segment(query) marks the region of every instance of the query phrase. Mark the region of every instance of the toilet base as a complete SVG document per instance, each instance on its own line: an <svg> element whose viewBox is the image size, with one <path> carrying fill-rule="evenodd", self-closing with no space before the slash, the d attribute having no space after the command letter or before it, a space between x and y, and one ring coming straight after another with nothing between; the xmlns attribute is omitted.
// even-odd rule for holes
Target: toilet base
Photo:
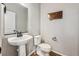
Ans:
<svg viewBox="0 0 79 59"><path fill-rule="evenodd" d="M26 56L26 50L25 45L21 45L20 47L19 45L18 51L18 55L21 56Z"/></svg>
<svg viewBox="0 0 79 59"><path fill-rule="evenodd" d="M40 56L49 56L49 53L41 51L36 51L36 53Z"/></svg>

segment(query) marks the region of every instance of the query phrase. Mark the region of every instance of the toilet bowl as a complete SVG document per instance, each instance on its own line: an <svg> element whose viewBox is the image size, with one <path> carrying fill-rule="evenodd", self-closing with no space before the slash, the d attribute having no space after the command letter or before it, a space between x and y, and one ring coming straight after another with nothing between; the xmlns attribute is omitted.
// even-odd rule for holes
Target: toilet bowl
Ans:
<svg viewBox="0 0 79 59"><path fill-rule="evenodd" d="M36 47L36 51L39 56L46 56L44 55L48 56L50 51L51 51L51 46L49 44L45 43L41 43L41 36L39 34L38 36L34 36L34 43Z"/></svg>
<svg viewBox="0 0 79 59"><path fill-rule="evenodd" d="M38 45L37 54L40 56L44 56L42 55L47 56L48 56L50 51L51 51L51 46L48 44L46 43L42 43Z"/></svg>

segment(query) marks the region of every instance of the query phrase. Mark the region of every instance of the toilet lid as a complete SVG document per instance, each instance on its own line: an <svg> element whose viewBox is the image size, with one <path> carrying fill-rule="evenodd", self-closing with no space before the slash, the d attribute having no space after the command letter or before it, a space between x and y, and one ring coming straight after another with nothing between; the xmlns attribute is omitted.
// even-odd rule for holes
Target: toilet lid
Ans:
<svg viewBox="0 0 79 59"><path fill-rule="evenodd" d="M50 49L51 48L49 44L44 43L37 45L42 48Z"/></svg>

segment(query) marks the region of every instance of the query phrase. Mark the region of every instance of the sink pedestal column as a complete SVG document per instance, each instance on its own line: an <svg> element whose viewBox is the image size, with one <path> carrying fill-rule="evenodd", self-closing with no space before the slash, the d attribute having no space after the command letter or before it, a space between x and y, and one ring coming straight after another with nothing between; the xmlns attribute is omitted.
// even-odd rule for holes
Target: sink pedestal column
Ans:
<svg viewBox="0 0 79 59"><path fill-rule="evenodd" d="M18 50L19 56L26 56L26 49L25 45L21 45L20 47L19 45L19 52Z"/></svg>

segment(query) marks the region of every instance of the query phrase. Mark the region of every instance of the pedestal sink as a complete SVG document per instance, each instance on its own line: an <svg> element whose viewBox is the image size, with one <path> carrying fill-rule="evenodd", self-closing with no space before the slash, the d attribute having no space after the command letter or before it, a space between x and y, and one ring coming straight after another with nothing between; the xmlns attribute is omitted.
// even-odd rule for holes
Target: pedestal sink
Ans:
<svg viewBox="0 0 79 59"><path fill-rule="evenodd" d="M14 37L8 38L8 43L11 45L20 47L17 49L19 49L19 53L18 51L19 56L26 56L26 51L25 44L27 44L27 41L33 38L31 35L24 35L21 37Z"/></svg>

